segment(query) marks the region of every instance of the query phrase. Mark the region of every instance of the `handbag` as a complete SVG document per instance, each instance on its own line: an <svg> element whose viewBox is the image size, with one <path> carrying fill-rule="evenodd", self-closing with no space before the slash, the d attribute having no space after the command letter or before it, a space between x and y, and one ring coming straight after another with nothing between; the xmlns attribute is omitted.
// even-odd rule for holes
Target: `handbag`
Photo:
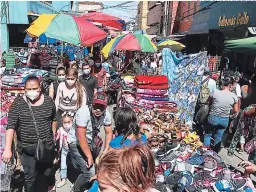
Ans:
<svg viewBox="0 0 256 192"><path fill-rule="evenodd" d="M101 126L103 122L105 117L105 112L104 115L99 119L100 120L96 123L92 113L92 110L91 112L91 116L92 132L92 141L90 147L93 158L94 162L95 161L99 154L101 150L103 143L103 142L102 138L98 136L98 134L100 131L100 126Z"/></svg>
<svg viewBox="0 0 256 192"><path fill-rule="evenodd" d="M27 102L29 109L31 113L33 122L36 130L38 140L36 149L35 156L36 161L43 162L53 162L54 158L55 149L54 148L54 142L48 142L45 140L40 139L39 134L38 128L37 125L33 111L31 105Z"/></svg>

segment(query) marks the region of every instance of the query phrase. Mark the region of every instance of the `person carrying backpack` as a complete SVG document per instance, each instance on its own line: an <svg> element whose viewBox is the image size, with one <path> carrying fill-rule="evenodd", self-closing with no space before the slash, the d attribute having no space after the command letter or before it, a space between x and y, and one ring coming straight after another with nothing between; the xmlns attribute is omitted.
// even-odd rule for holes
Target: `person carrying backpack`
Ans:
<svg viewBox="0 0 256 192"><path fill-rule="evenodd" d="M216 88L216 82L209 76L211 75L210 71L208 67L206 67L204 73L203 79L201 84L201 88L198 99L198 103L197 104L199 109L197 113L196 114L195 118L197 125L199 133L203 133L205 123L207 123L207 118L209 111L209 98L211 94L212 93L213 93Z"/></svg>

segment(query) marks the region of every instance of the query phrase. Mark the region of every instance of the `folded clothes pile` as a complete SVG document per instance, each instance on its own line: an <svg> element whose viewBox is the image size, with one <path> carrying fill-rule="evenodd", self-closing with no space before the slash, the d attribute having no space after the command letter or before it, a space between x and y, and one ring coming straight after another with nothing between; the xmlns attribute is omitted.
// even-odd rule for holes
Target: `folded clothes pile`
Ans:
<svg viewBox="0 0 256 192"><path fill-rule="evenodd" d="M1 79L1 84L2 82L1 89L4 90L8 95L9 96L16 96L24 94L24 88L26 79L30 76L36 76L40 79L42 79L48 75L48 72L44 70L35 69L23 68L16 68L16 70L12 71L5 71Z"/></svg>
<svg viewBox="0 0 256 192"><path fill-rule="evenodd" d="M134 81L134 85L137 89L136 95L137 105L149 109L154 109L159 112L169 112L176 113L176 109L177 107L175 103L171 102L169 102L168 91L169 88L168 79L166 76L147 76L139 75L135 77Z"/></svg>

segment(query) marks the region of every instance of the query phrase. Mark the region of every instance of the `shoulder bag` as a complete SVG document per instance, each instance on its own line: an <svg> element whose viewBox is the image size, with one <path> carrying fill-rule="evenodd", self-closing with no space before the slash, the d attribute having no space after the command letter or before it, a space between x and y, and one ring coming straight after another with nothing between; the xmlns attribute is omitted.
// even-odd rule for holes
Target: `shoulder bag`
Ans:
<svg viewBox="0 0 256 192"><path fill-rule="evenodd" d="M38 139L36 150L35 157L36 161L43 162L53 162L54 158L54 142L48 142L45 140L40 139L39 134L39 132L35 118L31 105L27 102L29 109L31 113L33 122L35 127Z"/></svg>
<svg viewBox="0 0 256 192"><path fill-rule="evenodd" d="M93 115L92 111L90 111L92 128L92 141L90 147L91 151L94 161L95 161L99 154L101 150L103 143L103 142L102 138L98 136L98 134L100 131L100 126L101 128L103 121L104 123L105 114L101 117L100 118L98 122L96 123L94 118Z"/></svg>

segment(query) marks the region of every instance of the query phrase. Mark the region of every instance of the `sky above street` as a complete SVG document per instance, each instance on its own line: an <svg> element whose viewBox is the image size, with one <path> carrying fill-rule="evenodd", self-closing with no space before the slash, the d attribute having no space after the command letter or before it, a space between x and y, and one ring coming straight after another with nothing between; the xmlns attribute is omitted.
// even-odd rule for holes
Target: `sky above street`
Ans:
<svg viewBox="0 0 256 192"><path fill-rule="evenodd" d="M104 5L104 8L106 8L102 10L102 12L118 17L126 21L128 21L132 18L136 17L137 11L137 9L138 1L134 1L130 3L116 7L110 8L108 8L106 7L113 6L123 3L128 1L105 1L101 3L105 4Z"/></svg>

